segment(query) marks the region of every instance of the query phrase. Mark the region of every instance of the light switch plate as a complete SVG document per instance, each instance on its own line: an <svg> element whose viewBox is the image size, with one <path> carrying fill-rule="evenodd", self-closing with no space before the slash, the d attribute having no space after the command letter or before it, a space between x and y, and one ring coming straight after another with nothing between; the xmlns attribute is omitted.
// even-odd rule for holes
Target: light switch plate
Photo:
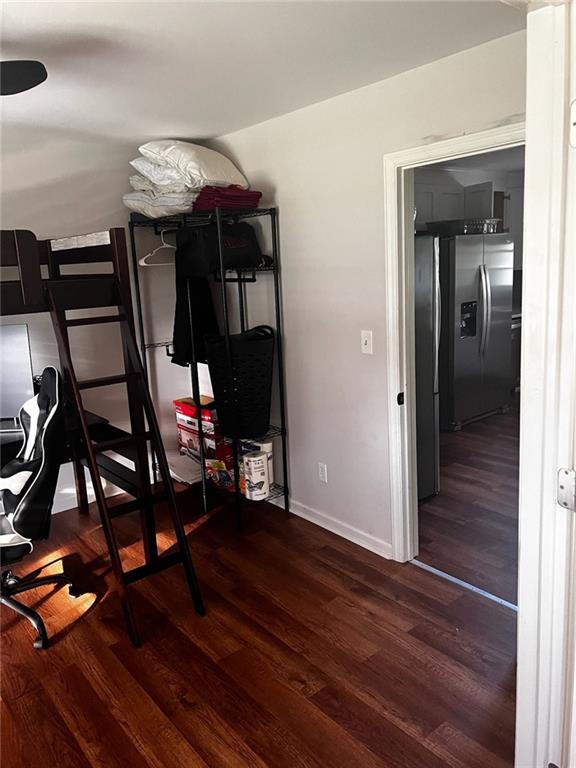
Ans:
<svg viewBox="0 0 576 768"><path fill-rule="evenodd" d="M373 355L373 334L371 330L361 330L361 353L366 354Z"/></svg>

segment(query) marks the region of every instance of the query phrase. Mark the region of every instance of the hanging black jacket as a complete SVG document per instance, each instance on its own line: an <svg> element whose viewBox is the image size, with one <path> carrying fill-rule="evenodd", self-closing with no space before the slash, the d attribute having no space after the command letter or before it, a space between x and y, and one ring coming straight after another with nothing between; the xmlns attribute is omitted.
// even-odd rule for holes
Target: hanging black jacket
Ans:
<svg viewBox="0 0 576 768"><path fill-rule="evenodd" d="M173 338L173 349L172 362L179 365L186 366L194 362L206 362L204 335L210 333L218 333L219 330L208 276L198 276L196 264L188 249L179 244L175 253L176 275L176 299ZM194 349L192 345L192 337L194 341Z"/></svg>
<svg viewBox="0 0 576 768"><path fill-rule="evenodd" d="M206 362L204 334L219 332L208 276L219 270L218 234L216 224L193 228L183 228L177 231L176 270L176 303L173 342L174 352L171 362L185 366L193 362ZM262 255L254 228L245 222L222 224L224 269L257 267L271 262L270 258ZM188 306L188 280L190 284L191 319ZM193 329L194 356L191 341L191 325Z"/></svg>

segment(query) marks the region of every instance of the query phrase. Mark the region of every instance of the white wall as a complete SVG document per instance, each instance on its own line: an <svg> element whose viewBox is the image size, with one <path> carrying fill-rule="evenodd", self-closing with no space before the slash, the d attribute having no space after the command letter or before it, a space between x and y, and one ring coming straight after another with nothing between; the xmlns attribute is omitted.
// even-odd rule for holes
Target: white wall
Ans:
<svg viewBox="0 0 576 768"><path fill-rule="evenodd" d="M520 32L381 82L229 135L214 144L236 159L255 187L265 189L266 201L279 205L283 281L292 494L297 511L386 554L391 537L387 443L388 412L398 405L386 402L384 274L383 255L383 185L382 158L386 153L523 119L525 84L525 36ZM374 329L374 357L360 355L360 329ZM328 463L328 485L318 482L317 462Z"/></svg>

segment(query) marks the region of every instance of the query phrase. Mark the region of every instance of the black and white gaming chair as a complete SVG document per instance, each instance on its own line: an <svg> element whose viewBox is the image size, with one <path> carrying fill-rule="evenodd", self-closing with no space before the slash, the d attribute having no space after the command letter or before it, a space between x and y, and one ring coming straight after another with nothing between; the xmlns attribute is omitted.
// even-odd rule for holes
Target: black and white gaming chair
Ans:
<svg viewBox="0 0 576 768"><path fill-rule="evenodd" d="M34 540L48 538L54 496L66 439L61 379L59 372L54 367L48 367L43 371L39 393L21 406L19 417L24 433L24 443L17 457L0 469L0 492L2 508L0 512L0 564L3 569L22 559L32 552ZM44 624L38 613L13 599L14 595L45 584L68 583L71 595L75 594L69 579L63 575L52 575L39 578L18 578L9 569L2 572L0 583L1 591L0 602L27 618L37 630L38 636L33 645L38 648L46 648L48 640Z"/></svg>

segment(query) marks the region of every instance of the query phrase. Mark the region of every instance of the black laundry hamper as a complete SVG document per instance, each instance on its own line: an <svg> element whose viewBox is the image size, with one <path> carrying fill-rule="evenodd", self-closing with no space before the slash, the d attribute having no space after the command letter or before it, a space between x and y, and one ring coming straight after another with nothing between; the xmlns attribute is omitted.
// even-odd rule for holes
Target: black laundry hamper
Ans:
<svg viewBox="0 0 576 768"><path fill-rule="evenodd" d="M206 353L218 415L223 435L230 438L251 438L263 436L269 430L273 368L274 346L274 330L269 326L261 325L242 333L230 336L232 367L230 372L227 363L226 344L224 336L209 334L205 336Z"/></svg>

